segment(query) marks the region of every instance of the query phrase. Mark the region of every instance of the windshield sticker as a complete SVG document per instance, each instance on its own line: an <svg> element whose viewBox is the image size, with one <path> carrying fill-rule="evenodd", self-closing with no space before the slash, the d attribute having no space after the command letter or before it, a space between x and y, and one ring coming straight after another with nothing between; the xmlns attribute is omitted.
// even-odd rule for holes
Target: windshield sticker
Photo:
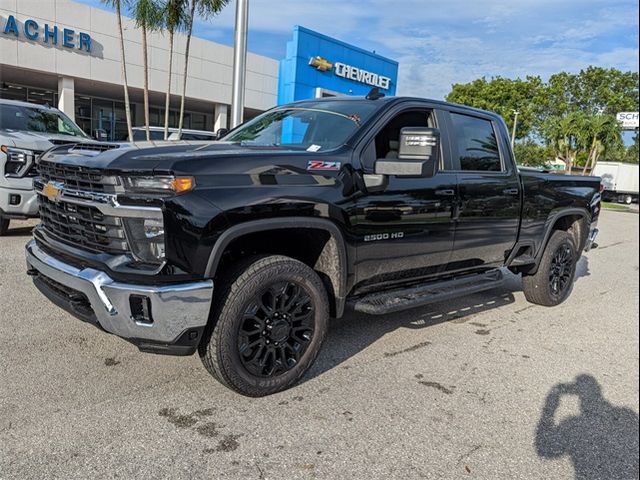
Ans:
<svg viewBox="0 0 640 480"><path fill-rule="evenodd" d="M319 151L322 147L319 145L313 144L306 149L309 152L315 152Z"/></svg>
<svg viewBox="0 0 640 480"><path fill-rule="evenodd" d="M341 167L341 162L324 161L316 160L312 160L308 162L307 170L320 171L339 171Z"/></svg>
<svg viewBox="0 0 640 480"><path fill-rule="evenodd" d="M361 117L357 114L353 114L349 116L350 121L351 120L358 125L361 123Z"/></svg>

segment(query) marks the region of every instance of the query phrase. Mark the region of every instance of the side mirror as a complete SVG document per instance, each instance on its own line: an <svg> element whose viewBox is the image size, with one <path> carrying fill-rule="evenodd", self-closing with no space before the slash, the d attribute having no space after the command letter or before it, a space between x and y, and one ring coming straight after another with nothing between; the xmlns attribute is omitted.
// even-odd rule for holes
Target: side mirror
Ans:
<svg viewBox="0 0 640 480"><path fill-rule="evenodd" d="M437 173L439 165L440 139L439 129L419 127L405 127L401 129L398 155L397 159L377 159L375 165L375 173L385 175L423 177L432 177Z"/></svg>
<svg viewBox="0 0 640 480"><path fill-rule="evenodd" d="M221 128L216 131L216 140L218 140L226 135L229 131L229 129L225 128Z"/></svg>

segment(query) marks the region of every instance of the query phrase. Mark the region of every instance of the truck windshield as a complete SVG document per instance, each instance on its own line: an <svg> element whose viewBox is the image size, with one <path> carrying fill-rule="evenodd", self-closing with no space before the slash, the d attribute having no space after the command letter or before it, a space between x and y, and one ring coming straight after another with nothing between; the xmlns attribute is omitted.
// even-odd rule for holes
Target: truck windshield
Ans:
<svg viewBox="0 0 640 480"><path fill-rule="evenodd" d="M287 148L303 149L313 152L331 150L344 144L360 127L379 106L374 102L369 103L350 101L336 101L325 102L308 102L273 109L251 120L226 136L222 140L248 146L277 146Z"/></svg>
<svg viewBox="0 0 640 480"><path fill-rule="evenodd" d="M86 134L65 115L61 112L34 107L30 107L19 105L9 105L5 104L0 106L0 129L23 131L53 134L68 135L78 137L88 138Z"/></svg>

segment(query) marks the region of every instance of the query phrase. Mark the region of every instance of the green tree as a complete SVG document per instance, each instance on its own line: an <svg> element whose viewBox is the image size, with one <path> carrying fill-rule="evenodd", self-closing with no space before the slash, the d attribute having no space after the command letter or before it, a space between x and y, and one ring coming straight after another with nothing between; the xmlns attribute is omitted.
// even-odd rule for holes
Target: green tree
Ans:
<svg viewBox="0 0 640 480"><path fill-rule="evenodd" d="M157 2L153 0L137 0L133 6L133 12L136 26L141 29L142 35L143 64L144 80L144 110L145 124L146 140L150 142L149 119L149 74L148 55L147 36L149 31L159 30L162 25L162 14L163 10Z"/></svg>
<svg viewBox="0 0 640 480"><path fill-rule="evenodd" d="M544 95L544 85L540 77L528 76L525 80L496 77L489 80L483 77L466 84L454 84L451 91L445 99L450 102L457 103L495 112L501 115L505 121L510 132L512 131L514 118L514 109L519 112L515 138L520 139L532 134L538 118L538 109Z"/></svg>
<svg viewBox="0 0 640 480"><path fill-rule="evenodd" d="M190 0L190 4L186 22L187 38L186 42L182 92L179 118L178 135L181 136L183 125L187 78L188 74L188 62L190 50L190 44L196 12L201 17L205 19L209 19L219 13L227 4L229 0Z"/></svg>
<svg viewBox="0 0 640 480"><path fill-rule="evenodd" d="M575 74L564 72L552 75L546 85L546 89L541 106L541 115L545 117L551 115L562 116L574 111L581 111L592 115L603 114L614 115L620 111L637 110L639 99L639 79L638 72L623 72L614 68L607 69L600 67L591 66Z"/></svg>
<svg viewBox="0 0 640 480"><path fill-rule="evenodd" d="M588 135L585 129L589 118L582 112L576 111L564 116L551 116L546 118L541 128L541 132L548 145L553 149L556 158L560 159L566 163L566 173L571 174L572 168L580 151L588 144Z"/></svg>
<svg viewBox="0 0 640 480"><path fill-rule="evenodd" d="M636 133L634 137L634 143L627 148L625 152L624 156L622 160L629 163L639 163L639 147L638 143L639 143L638 133Z"/></svg>
<svg viewBox="0 0 640 480"><path fill-rule="evenodd" d="M125 110L128 133L128 140L133 142L133 136L130 103L128 91L128 86L126 66L126 62L123 32L121 10L122 5L127 5L126 0L100 0L105 4L115 9L117 18L118 28L120 42L121 74L123 82Z"/></svg>
<svg viewBox="0 0 640 480"><path fill-rule="evenodd" d="M588 169L593 170L602 154L613 150L622 145L622 134L621 129L616 119L613 115L594 115L587 117L584 127L585 133L591 140L588 149L588 155L581 174L586 175Z"/></svg>
<svg viewBox="0 0 640 480"><path fill-rule="evenodd" d="M164 136L165 141L168 139L170 101L172 74L172 64L174 45L174 37L175 33L182 30L186 27L187 19L187 0L167 0L163 10L164 26L169 36L168 80L165 101Z"/></svg>
<svg viewBox="0 0 640 480"><path fill-rule="evenodd" d="M514 148L514 153L517 164L519 165L535 167L543 167L549 164L554 158L554 151L545 146L530 139L524 141L515 143Z"/></svg>

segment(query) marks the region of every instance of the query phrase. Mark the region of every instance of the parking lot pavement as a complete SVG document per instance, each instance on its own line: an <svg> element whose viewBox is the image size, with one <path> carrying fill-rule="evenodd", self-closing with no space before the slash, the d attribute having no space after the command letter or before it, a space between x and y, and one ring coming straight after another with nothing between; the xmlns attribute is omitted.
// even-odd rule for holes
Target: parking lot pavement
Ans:
<svg viewBox="0 0 640 480"><path fill-rule="evenodd" d="M315 366L300 385L268 398L250 399L236 395L209 378L197 356L182 358L140 354L134 346L71 318L42 297L25 274L23 247L29 235L28 223L20 224L0 244L0 478L183 478L244 479L535 478L638 478L638 214L606 212L601 215L599 247L581 258L574 292L567 302L553 310L526 303L517 277L511 276L502 289L385 317L350 314L332 323L327 342Z"/></svg>

